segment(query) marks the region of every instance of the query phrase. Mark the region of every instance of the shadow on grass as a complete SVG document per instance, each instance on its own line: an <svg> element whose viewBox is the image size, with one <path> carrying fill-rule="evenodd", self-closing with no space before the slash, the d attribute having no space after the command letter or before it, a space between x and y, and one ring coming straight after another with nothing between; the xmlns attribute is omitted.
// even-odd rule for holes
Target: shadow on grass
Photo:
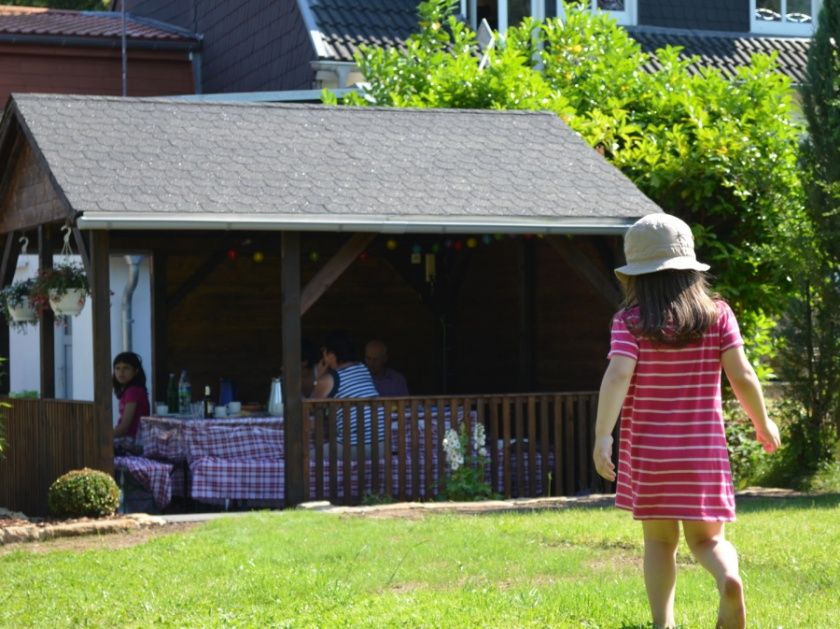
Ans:
<svg viewBox="0 0 840 629"><path fill-rule="evenodd" d="M737 512L742 513L756 512L768 510L801 509L830 509L840 507L840 494L821 494L785 497L759 497L745 496L737 498Z"/></svg>

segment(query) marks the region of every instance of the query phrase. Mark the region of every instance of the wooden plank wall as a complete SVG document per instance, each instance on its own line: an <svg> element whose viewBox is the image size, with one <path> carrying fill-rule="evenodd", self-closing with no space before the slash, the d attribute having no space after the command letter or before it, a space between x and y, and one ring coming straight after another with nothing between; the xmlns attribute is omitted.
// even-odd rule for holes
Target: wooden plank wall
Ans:
<svg viewBox="0 0 840 629"><path fill-rule="evenodd" d="M318 500L329 500L335 504L357 504L368 496L388 496L398 500L429 500L440 492L440 471L445 468L444 432L432 427L437 421L415 421L419 417L456 417L455 428L464 422L470 436L475 422L484 426L489 460L490 482L494 492L506 498L569 495L608 491L610 487L598 477L591 460L597 402L597 392L571 392L478 396L454 396L308 401L304 402L304 416L317 418L314 423L306 425L305 441L310 444L306 468L314 469L314 488L307 485L306 494ZM350 413L353 408L361 418L366 408L374 417L387 415L392 419L384 423L384 443L371 442L369 455L365 455L363 448L342 448L335 438L338 422L343 422L343 435L351 434ZM366 476L370 487L360 491ZM380 447L393 456L381 456Z"/></svg>
<svg viewBox="0 0 840 629"><path fill-rule="evenodd" d="M92 402L56 400L40 400L0 398L0 402L10 403L12 407L2 409L7 442L6 457L0 461L0 505L33 516L47 516L47 492L53 481L68 470L90 467L111 473L113 469L113 455L104 458L100 450L99 431Z"/></svg>

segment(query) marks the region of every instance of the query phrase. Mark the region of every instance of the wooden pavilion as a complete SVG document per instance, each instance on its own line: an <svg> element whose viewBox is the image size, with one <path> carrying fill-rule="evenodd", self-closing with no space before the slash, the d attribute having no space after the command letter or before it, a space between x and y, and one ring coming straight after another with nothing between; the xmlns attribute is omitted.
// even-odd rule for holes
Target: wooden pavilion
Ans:
<svg viewBox="0 0 840 629"><path fill-rule="evenodd" d="M605 362L608 322L620 299L611 268L621 263L620 236L636 218L661 210L554 115L548 113L331 107L300 105L192 103L165 99L31 95L11 97L0 125L0 232L5 238L0 278L5 286L13 277L21 233L37 238L40 267L51 267L59 226L70 225L90 279L93 307L94 402L54 399L53 328L47 313L41 326L41 400L16 400L7 413L8 457L0 463L0 504L32 513L44 511L46 488L62 472L85 465L109 471L113 466L109 254L142 251L152 260L153 399L162 399L166 375L187 366L196 391L224 376L237 379L243 400L263 400L271 376L284 373L287 504L298 504L307 496L307 414L316 406L300 397L301 336L317 339L332 327L348 328L359 338L387 338L394 361L408 377L413 396L394 401L403 409L433 404L469 407L490 428L495 475L509 453L495 450L496 437L510 447L556 449L556 473L518 470L531 481L513 480L513 494L533 493L535 472L543 475L542 487L553 493L576 493L594 485L587 449L598 381ZM8 330L0 329L0 354L8 355ZM410 498L417 492L402 486L393 493ZM520 437L556 434L552 442ZM399 464L417 466L418 452ZM330 497L319 481L318 497Z"/></svg>

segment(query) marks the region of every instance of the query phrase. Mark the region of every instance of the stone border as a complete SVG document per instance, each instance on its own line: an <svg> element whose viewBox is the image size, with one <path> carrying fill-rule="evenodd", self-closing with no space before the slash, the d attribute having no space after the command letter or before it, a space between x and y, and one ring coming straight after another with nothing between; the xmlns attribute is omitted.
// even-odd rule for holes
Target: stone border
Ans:
<svg viewBox="0 0 840 629"><path fill-rule="evenodd" d="M103 519L85 519L62 522L36 522L22 521L21 525L0 528L0 546L12 543L42 541L60 537L64 537L125 532L153 526L163 526L166 522L161 518L140 513L121 515L115 518Z"/></svg>

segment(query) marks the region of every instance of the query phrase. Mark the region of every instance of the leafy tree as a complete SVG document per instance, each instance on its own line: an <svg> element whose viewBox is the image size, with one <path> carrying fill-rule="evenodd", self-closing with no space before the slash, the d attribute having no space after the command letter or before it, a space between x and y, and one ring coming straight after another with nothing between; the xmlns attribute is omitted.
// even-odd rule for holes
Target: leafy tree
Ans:
<svg viewBox="0 0 840 629"><path fill-rule="evenodd" d="M840 433L840 47L840 0L826 0L823 4L815 36L810 48L805 83L802 89L803 108L808 124L808 134L802 145L802 171L806 195L806 207L814 227L813 237L802 246L808 251L807 262L796 277L801 287L789 310L785 327L786 345L782 353L783 376L793 384L791 392L803 410L791 427L799 444L799 465L815 470L820 461L831 456L833 442Z"/></svg>
<svg viewBox="0 0 840 629"><path fill-rule="evenodd" d="M500 35L482 63L474 33L452 16L458 3L451 0L431 0L420 4L420 31L408 39L405 51L364 47L355 59L369 84L367 94L377 105L551 110L559 115L664 209L698 226L696 236L700 256L712 263L718 289L738 308L745 334L762 341L760 347L769 352L769 332L794 287L787 261L797 257L793 246L808 226L796 167L800 129L793 120L790 81L776 70L774 57L758 56L732 82L714 70L694 71L691 60L681 61L675 48L660 49L656 54L661 69L649 71L650 57L609 17L571 6L564 21L555 19L540 23L530 19ZM344 101L353 104L371 104L355 93Z"/></svg>

